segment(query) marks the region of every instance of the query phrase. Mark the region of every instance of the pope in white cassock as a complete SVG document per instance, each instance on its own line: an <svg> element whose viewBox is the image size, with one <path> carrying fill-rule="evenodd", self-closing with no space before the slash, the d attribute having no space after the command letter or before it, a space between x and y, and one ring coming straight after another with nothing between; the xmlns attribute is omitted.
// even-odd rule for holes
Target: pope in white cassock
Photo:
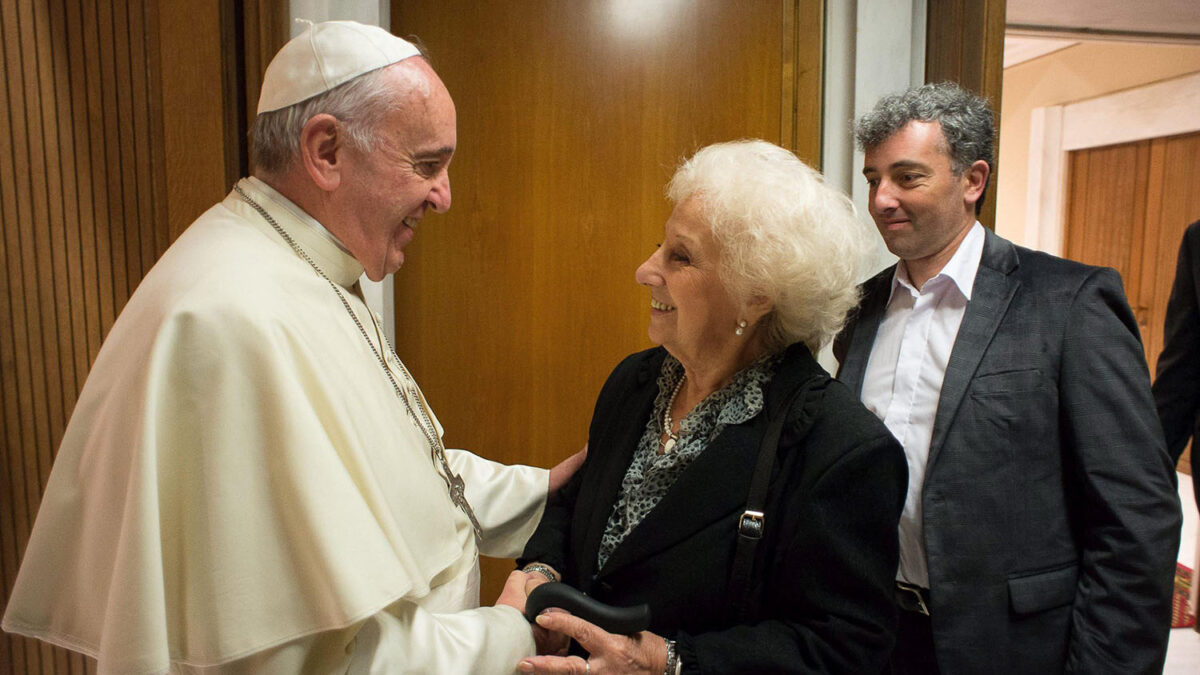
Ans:
<svg viewBox="0 0 1200 675"><path fill-rule="evenodd" d="M101 673L382 672L511 673L520 659L535 652L530 626L521 615L526 577L514 572L495 607L478 608L478 554L515 557L540 519L547 493L571 470L505 466L441 446L441 426L360 296L357 280L363 272L375 281L398 269L422 215L450 207L449 165L456 143L454 106L445 87L415 47L378 28L347 22L317 24L282 48L266 71L253 134L257 171L188 228L147 275L113 327L92 369L67 428L3 622L2 628L97 657Z"/></svg>

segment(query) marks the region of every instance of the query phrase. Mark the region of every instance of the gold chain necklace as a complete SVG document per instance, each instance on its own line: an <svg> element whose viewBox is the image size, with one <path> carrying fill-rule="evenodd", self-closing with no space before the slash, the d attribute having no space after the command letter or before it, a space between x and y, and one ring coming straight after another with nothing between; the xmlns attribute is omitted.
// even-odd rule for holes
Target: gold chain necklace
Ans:
<svg viewBox="0 0 1200 675"><path fill-rule="evenodd" d="M445 482L452 502L466 514L473 528L477 543L482 537L482 529L465 495L465 481L450 468L443 445L426 407L425 401L414 378L395 353L386 336L377 330L383 343L404 374L410 386L402 389L339 287L321 269L312 259L261 205L247 195L239 184L232 187L245 202L261 215L302 260L308 263L319 276L326 281L338 297L376 358L397 396L403 403L409 415L420 429L430 445L431 455ZM416 411L406 392L408 388L416 391L411 392L419 404Z"/></svg>

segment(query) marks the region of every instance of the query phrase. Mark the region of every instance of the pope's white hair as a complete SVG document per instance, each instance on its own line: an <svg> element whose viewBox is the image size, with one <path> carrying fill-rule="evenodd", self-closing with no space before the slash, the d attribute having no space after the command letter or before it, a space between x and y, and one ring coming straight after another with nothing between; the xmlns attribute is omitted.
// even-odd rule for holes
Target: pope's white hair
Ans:
<svg viewBox="0 0 1200 675"><path fill-rule="evenodd" d="M857 282L872 249L873 230L856 215L853 205L843 193L825 184L822 176L785 149L761 140L745 140L709 145L681 164L667 187L668 199L677 204L696 196L701 214L722 250L721 279L736 302L743 303L756 296L765 296L773 308L763 320L768 349L775 352L800 341L815 353L840 331L848 314L858 303Z"/></svg>
<svg viewBox="0 0 1200 675"><path fill-rule="evenodd" d="M279 174L289 169L299 156L299 137L304 125L317 114L330 114L340 122L340 132L346 135L346 142L357 149L367 152L374 150L378 141L378 127L388 111L404 103L414 91L427 98L432 90L427 74L410 62L415 57L361 75L327 91L290 106L258 115L251 129L252 153L256 169L268 174Z"/></svg>

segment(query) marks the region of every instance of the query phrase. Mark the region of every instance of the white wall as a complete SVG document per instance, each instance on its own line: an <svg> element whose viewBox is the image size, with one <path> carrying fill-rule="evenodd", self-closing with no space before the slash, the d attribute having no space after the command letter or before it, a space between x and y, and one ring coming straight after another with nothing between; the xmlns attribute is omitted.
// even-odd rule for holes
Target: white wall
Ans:
<svg viewBox="0 0 1200 675"><path fill-rule="evenodd" d="M861 173L863 154L855 148L852 131L854 119L870 110L881 97L923 83L925 44L926 0L847 0L826 3L824 96L822 142L822 170L828 183L850 194L860 217L871 223L867 207L867 188ZM886 248L882 238L876 235L875 257L868 276L894 263L896 259ZM829 347L818 354L818 361L830 372L836 372L836 362Z"/></svg>

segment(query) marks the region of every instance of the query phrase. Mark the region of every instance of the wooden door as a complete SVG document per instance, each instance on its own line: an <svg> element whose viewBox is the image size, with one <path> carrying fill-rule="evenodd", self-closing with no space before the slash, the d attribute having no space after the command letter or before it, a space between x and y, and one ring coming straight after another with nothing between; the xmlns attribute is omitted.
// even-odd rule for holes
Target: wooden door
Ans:
<svg viewBox="0 0 1200 675"><path fill-rule="evenodd" d="M679 160L712 142L758 137L792 148L809 163L819 164L822 2L766 0L733 3L644 0L635 2L539 0L516 3L480 3L469 0L402 0L392 4L392 32L420 37L458 106L458 149L451 167L453 206L447 214L425 220L395 281L397 351L414 372L445 427L448 445L468 448L500 461L549 466L584 445L594 400L606 376L624 355L647 347L648 293L633 281L634 270L655 247L670 209L663 190ZM512 561L485 563L484 601L494 598Z"/></svg>
<svg viewBox="0 0 1200 675"><path fill-rule="evenodd" d="M1121 274L1128 299L1137 319L1151 374L1162 349L1166 308L1174 278L1176 258L1185 227L1200 217L1200 132L1075 151L1069 153L1066 232L1066 257L1088 263L1113 267ZM1190 451L1180 461L1180 471L1191 473Z"/></svg>
<svg viewBox="0 0 1200 675"><path fill-rule="evenodd" d="M201 2L137 0L4 0L0 5L0 422L0 614L5 609L65 424L102 341L137 284L169 244L199 213L221 198L245 165L244 119L238 120L241 99L255 95L263 64L253 56L277 48L283 35L282 0ZM96 671L93 660L31 640L0 634L0 673L76 673ZM236 40L235 23L244 22L246 40Z"/></svg>

